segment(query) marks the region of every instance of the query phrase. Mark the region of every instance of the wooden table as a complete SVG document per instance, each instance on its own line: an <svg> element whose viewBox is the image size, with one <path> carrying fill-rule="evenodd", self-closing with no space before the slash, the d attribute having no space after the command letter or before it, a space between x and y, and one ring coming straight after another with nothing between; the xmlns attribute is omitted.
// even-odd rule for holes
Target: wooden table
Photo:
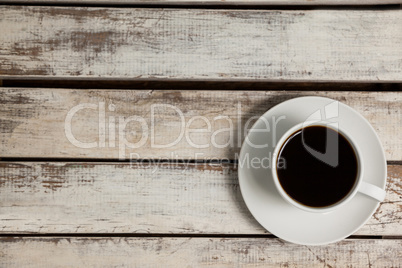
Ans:
<svg viewBox="0 0 402 268"><path fill-rule="evenodd" d="M366 0L362 1L330 0L257 0L250 2L239 0L178 1L164 0L91 0L13 0L0 7L0 189L0 267L118 267L127 266L150 267L239 267L243 266L278 267L402 267L402 94L402 13L400 0ZM255 119L276 104L295 97L312 95L330 97L349 105L369 120L381 139L388 162L387 197L366 225L343 241L323 246L301 246L282 241L260 226L247 209L240 193L237 170L237 158L248 119Z"/></svg>

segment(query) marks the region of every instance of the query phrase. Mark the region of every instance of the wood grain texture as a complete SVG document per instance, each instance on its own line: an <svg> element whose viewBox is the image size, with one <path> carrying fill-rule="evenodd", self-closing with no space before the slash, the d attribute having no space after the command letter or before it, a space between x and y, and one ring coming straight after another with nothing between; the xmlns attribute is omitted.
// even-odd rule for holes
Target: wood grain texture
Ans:
<svg viewBox="0 0 402 268"><path fill-rule="evenodd" d="M321 10L287 11L186 9L89 8L71 7L42 7L0 6L0 28L4 30L0 36L0 78L66 78L89 79L164 79L221 80L306 81L386 81L402 82L402 10Z"/></svg>
<svg viewBox="0 0 402 268"><path fill-rule="evenodd" d="M52 4L100 4L105 5L128 4L158 4L163 5L167 4L172 5L248 5L298 5L302 6L307 5L378 5L401 4L402 0L201 0L130 0L61 0L2 0L3 3L7 3L14 4L12 3L31 4L41 3Z"/></svg>
<svg viewBox="0 0 402 268"><path fill-rule="evenodd" d="M402 254L400 250L402 246L402 240L345 240L335 244L324 246L302 246L285 243L277 239L239 238L97 238L74 238L57 237L53 238L4 238L0 239L1 266L10 267L139 267L283 267L400 267L402 263Z"/></svg>
<svg viewBox="0 0 402 268"><path fill-rule="evenodd" d="M237 170L234 165L157 163L4 163L0 164L0 233L124 233L161 234L165 233L184 234L267 234L266 230L260 226L250 213L245 205L240 192ZM355 235L378 235L401 236L402 212L402 165L390 165L388 173L387 196L372 218Z"/></svg>
<svg viewBox="0 0 402 268"><path fill-rule="evenodd" d="M38 89L2 88L0 92L0 156L5 157L93 158L103 159L134 158L197 159L201 160L226 159L236 159L246 132L255 120L273 106L291 98L302 96L320 96L332 98L341 101L361 113L373 126L381 139L388 161L402 161L402 133L399 129L402 121L401 105L402 101L402 94L398 92L332 92L292 91L232 91L120 90ZM81 142L96 143L94 148L82 148L75 146L71 137L66 137L66 117L73 108L85 104L95 106L78 111L71 119L71 131L74 138ZM143 118L125 125L119 123L134 117ZM104 114L105 122L99 119L99 113ZM167 148L159 148L170 143L175 143ZM292 118L286 118L279 123L285 123ZM202 145L208 148L196 148ZM211 127L208 132L208 121ZM181 112L184 119L179 118ZM125 140L131 144L126 146Z"/></svg>

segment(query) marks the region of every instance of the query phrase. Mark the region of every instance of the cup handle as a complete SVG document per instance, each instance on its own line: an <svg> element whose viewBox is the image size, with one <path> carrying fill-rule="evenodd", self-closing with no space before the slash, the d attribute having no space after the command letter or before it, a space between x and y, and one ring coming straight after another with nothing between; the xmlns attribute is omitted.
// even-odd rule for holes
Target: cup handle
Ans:
<svg viewBox="0 0 402 268"><path fill-rule="evenodd" d="M385 190L384 190L381 188L372 184L362 181L359 187L358 192L362 193L370 197L375 199L380 202L382 202L384 199L386 194Z"/></svg>

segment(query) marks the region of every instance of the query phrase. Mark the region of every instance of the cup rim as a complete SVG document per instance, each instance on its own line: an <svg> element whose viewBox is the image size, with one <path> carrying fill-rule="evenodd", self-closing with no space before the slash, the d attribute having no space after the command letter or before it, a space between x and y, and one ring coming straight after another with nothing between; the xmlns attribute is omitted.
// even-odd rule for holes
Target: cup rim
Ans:
<svg viewBox="0 0 402 268"><path fill-rule="evenodd" d="M287 202L296 207L305 211L319 213L326 213L334 210L341 206L342 206L349 202L355 195L357 193L363 179L363 170L364 170L361 151L351 136L343 128L339 126L335 128L331 126L334 122L328 121L307 121L295 125L283 134L276 144L274 149L273 154L271 165L271 170L274 183L277 189L280 194ZM282 147L288 139L290 137L296 132L302 129L311 126L322 126L333 129L338 132L345 137L352 147L356 155L358 166L358 172L356 181L354 186L345 197L333 204L328 206L322 207L313 207L305 205L297 201L288 195L280 183L277 173L277 159L280 151Z"/></svg>

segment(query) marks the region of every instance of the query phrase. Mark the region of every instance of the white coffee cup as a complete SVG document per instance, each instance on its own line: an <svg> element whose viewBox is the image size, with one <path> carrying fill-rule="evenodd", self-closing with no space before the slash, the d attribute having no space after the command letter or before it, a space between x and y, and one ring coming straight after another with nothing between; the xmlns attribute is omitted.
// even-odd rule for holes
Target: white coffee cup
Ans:
<svg viewBox="0 0 402 268"><path fill-rule="evenodd" d="M272 176L277 189L281 196L290 204L300 209L310 212L326 213L334 210L350 201L358 192L366 195L380 202L384 200L385 196L385 192L382 188L366 182L363 179L365 175L364 172L363 156L352 136L350 135L336 123L324 121L308 121L296 125L291 128L280 138L275 147L273 154L271 166ZM283 188L278 177L278 157L281 149L291 136L298 131L311 126L323 126L335 130L348 140L354 150L358 164L358 173L353 187L345 197L332 205L324 207L313 207L302 204L291 197Z"/></svg>

